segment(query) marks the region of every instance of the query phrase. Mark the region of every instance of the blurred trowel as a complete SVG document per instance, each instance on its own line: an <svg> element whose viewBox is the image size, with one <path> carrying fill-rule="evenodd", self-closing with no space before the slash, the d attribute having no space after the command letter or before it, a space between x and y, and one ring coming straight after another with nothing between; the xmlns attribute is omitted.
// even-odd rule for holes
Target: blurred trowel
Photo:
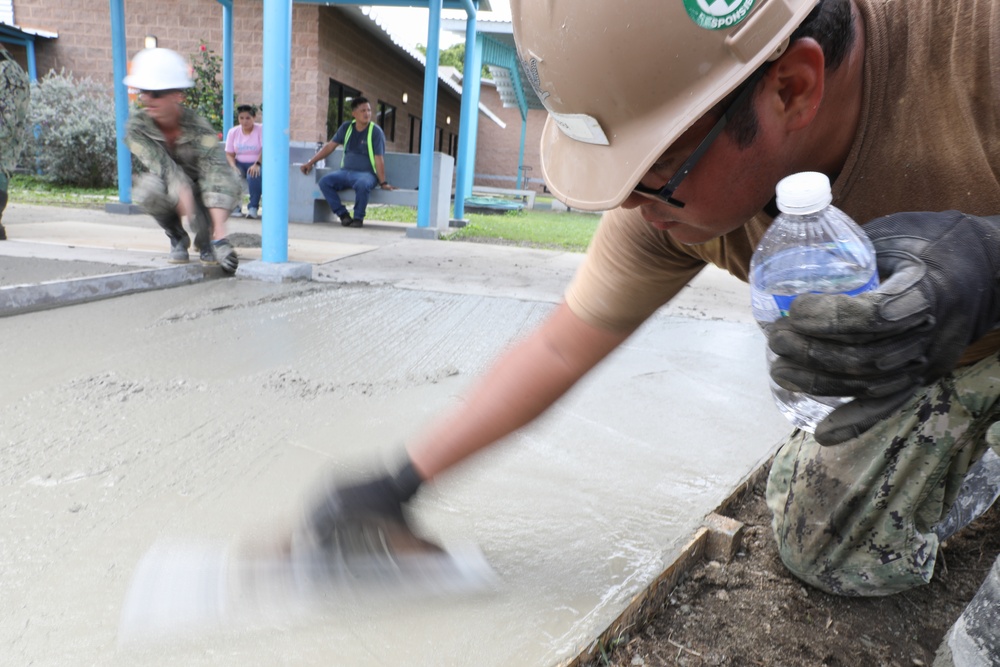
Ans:
<svg viewBox="0 0 1000 667"><path fill-rule="evenodd" d="M125 598L119 626L120 644L178 639L230 628L244 628L279 623L335 607L338 603L467 594L486 592L496 587L496 575L476 545L451 545L447 550L413 534L405 524L389 520L374 520L341 525L330 542L321 547L299 535L281 547L219 542L157 542L138 564Z"/></svg>

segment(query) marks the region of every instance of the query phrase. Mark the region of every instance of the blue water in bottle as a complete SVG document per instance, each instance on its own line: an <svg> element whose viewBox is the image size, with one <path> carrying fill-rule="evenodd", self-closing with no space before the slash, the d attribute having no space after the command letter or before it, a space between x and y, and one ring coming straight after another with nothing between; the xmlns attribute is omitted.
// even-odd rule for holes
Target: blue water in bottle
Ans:
<svg viewBox="0 0 1000 667"><path fill-rule="evenodd" d="M831 205L832 195L828 178L817 172L802 172L785 178L777 184L777 202L780 213L757 246L749 266L753 316L765 332L773 321L787 315L791 303L798 295L807 293L856 295L878 287L878 278L875 250L860 226L842 211ZM771 390L778 408L794 426L812 433L818 424L837 407L849 401L852 397L813 396L783 389L771 380ZM769 368L774 359L773 353L766 347Z"/></svg>

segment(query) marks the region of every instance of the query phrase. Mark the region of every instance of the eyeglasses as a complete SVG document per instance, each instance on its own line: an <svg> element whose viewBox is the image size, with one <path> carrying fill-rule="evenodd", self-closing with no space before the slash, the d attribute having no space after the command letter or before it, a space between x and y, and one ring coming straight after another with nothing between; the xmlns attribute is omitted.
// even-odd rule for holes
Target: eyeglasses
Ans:
<svg viewBox="0 0 1000 667"><path fill-rule="evenodd" d="M170 89L168 90L144 90L140 91L140 95L148 97L152 99L159 99L173 93L177 91Z"/></svg>
<svg viewBox="0 0 1000 667"><path fill-rule="evenodd" d="M749 98L767 69L764 67L759 69L744 82L743 88L732 102L728 106L707 135L684 162L673 176L669 179L664 187L657 189L647 187L640 182L633 188L634 192L661 201L677 208L683 208L685 203L673 197L674 192L715 141L737 109L741 107L742 103Z"/></svg>

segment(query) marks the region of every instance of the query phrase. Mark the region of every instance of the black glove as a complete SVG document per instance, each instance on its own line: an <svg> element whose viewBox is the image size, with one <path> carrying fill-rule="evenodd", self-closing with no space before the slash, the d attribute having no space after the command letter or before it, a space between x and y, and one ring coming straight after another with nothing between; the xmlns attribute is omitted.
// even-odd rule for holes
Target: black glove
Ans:
<svg viewBox="0 0 1000 667"><path fill-rule="evenodd" d="M346 523L370 520L389 520L404 524L403 505L415 495L423 481L411 463L408 461L396 475L386 474L363 482L350 485L342 485L332 481L308 513L308 523L319 543L324 546L333 536L337 527Z"/></svg>
<svg viewBox="0 0 1000 667"><path fill-rule="evenodd" d="M827 396L853 396L857 399L837 409L818 426L815 436L820 444L831 445L856 437L899 408L920 387L936 380L954 369L965 348L992 328L1000 319L1000 217L984 218L948 211L901 213L877 219L863 227L875 246L881 283L877 290L853 297L841 295L801 295L793 301L788 316L773 323L768 334L770 348L779 357L771 366L771 376L777 384L789 390Z"/></svg>

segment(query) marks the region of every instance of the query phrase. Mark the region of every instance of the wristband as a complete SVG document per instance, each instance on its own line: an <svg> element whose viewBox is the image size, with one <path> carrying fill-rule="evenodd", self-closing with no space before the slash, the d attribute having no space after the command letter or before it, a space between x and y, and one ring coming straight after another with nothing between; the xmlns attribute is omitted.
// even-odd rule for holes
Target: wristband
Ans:
<svg viewBox="0 0 1000 667"><path fill-rule="evenodd" d="M380 187L388 184L388 181L383 181L379 183L379 185Z"/></svg>

